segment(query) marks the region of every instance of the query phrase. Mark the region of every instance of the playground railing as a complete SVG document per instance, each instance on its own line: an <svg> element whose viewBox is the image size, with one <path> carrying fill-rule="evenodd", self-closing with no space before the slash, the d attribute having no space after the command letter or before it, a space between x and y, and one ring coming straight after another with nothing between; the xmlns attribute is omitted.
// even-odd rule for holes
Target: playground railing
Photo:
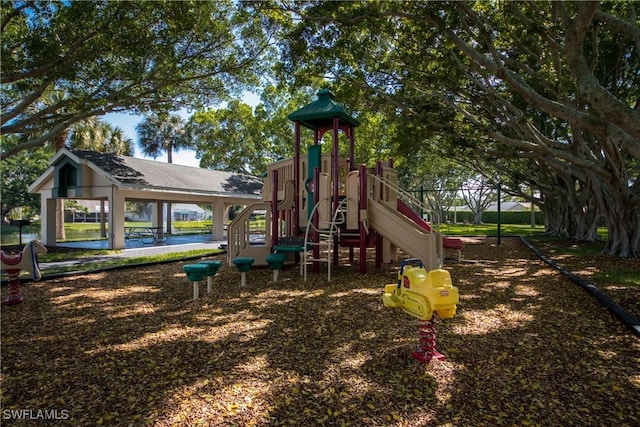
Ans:
<svg viewBox="0 0 640 427"><path fill-rule="evenodd" d="M272 182L271 178L271 174L274 170L278 172L278 198L283 200L287 181L295 181L293 158L286 158L275 162L269 165L267 169L267 177L264 181L263 196L264 201L270 200Z"/></svg>
<svg viewBox="0 0 640 427"><path fill-rule="evenodd" d="M382 187L381 193L386 194L393 192L406 204L413 209L416 213L421 212L426 216L425 221L431 224L433 230L438 230L440 222L439 215L431 210L421 201L412 195L407 191L396 185L390 183L378 176L372 174L368 174L368 177L373 178L373 183L374 183ZM374 193L381 194L374 189ZM375 195L374 198L378 199Z"/></svg>
<svg viewBox="0 0 640 427"><path fill-rule="evenodd" d="M270 252L272 237L268 225L271 219L270 203L265 202L255 202L246 206L244 210L237 215L228 227L228 251L229 264L233 258L243 256L254 257L255 261L255 265L265 265L265 258ZM252 226L252 214L257 211L265 211L265 228L261 230L254 229Z"/></svg>

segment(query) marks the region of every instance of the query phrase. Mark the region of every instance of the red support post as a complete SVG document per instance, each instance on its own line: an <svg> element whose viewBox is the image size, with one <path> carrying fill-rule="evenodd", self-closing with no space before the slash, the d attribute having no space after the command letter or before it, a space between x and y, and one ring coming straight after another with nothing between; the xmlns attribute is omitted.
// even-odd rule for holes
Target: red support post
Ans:
<svg viewBox="0 0 640 427"><path fill-rule="evenodd" d="M338 209L339 203L339 137L339 119L337 116L333 118L333 169L332 178L333 182L332 197L332 205L331 216L333 217ZM339 243L336 238L333 242L333 265L338 266L338 259Z"/></svg>
<svg viewBox="0 0 640 427"><path fill-rule="evenodd" d="M380 268L382 264L382 246L383 240L382 236L378 233L376 233L375 238L375 267ZM384 189L382 184L377 180L375 186L379 187L378 198L379 196L379 201L386 201L384 197ZM376 176L381 179L383 178L383 169L382 162L378 161L376 164Z"/></svg>
<svg viewBox="0 0 640 427"><path fill-rule="evenodd" d="M366 274L366 263L367 235L366 230L362 221L360 221L359 258L359 274ZM367 186L367 173L365 165L361 164L359 171L360 182L359 203L359 210L362 211L362 210L366 211L367 207L367 199L368 195Z"/></svg>
<svg viewBox="0 0 640 427"><path fill-rule="evenodd" d="M272 246L277 244L279 235L278 230L279 213L278 208L278 171L273 169L271 179L271 192L272 190L271 199L271 242Z"/></svg>
<svg viewBox="0 0 640 427"><path fill-rule="evenodd" d="M295 196L292 210L294 214L293 217L293 225L294 233L297 234L299 228L300 194L300 126L300 122L296 120L295 125L294 159L293 171L294 175L294 190Z"/></svg>

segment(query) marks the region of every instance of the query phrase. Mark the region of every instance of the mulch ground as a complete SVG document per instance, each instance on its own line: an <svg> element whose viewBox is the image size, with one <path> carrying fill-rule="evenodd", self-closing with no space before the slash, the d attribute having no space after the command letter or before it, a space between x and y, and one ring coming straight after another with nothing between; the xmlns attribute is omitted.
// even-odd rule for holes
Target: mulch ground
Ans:
<svg viewBox="0 0 640 427"><path fill-rule="evenodd" d="M252 269L246 287L240 287L240 274L227 267L221 270L210 295L201 287L201 299L193 302L191 285L185 279L180 262L43 281L21 286L25 300L20 306L2 306L2 425L34 425L46 418L57 418L54 425L255 426L293 425L368 426L481 426L518 425L565 426L640 425L640 341L612 314L564 276L542 262L517 239L503 239L499 247L493 239L466 239L463 263L448 259L446 265L461 295L456 317L438 321L438 346L448 359L423 366L408 356L418 343L416 320L400 310L383 307L381 296L385 284L396 282L397 264L359 275L357 267L344 264L332 271L332 282L326 282L326 274L312 275L304 283L295 267L287 267L276 284L267 269Z"/></svg>
<svg viewBox="0 0 640 427"><path fill-rule="evenodd" d="M586 243L567 240L536 242L535 246L546 256L572 273L593 283L601 290L611 297L627 311L640 320L640 286L630 284L618 283L606 274L598 273L620 271L635 274L636 282L640 275L640 260L631 258L623 259L609 256L598 253L601 245L597 243ZM583 255L575 253L577 248L583 250L590 250L594 255Z"/></svg>

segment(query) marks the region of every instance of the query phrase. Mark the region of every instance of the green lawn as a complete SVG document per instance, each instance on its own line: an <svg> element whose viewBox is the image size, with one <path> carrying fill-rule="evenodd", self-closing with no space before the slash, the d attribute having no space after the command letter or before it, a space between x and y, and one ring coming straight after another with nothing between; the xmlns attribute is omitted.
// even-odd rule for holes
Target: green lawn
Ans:
<svg viewBox="0 0 640 427"><path fill-rule="evenodd" d="M486 224L476 225L459 223L457 224L441 224L439 230L442 234L453 236L486 236L495 237L499 234L497 224ZM562 238L543 235L545 227L541 225L534 227L523 224L502 224L500 228L500 236L505 237L523 236L532 241L558 240ZM126 264L131 265L146 263L166 261L200 255L211 251L193 251L182 253L177 253L152 257L134 258L123 260L92 263L92 268L107 267ZM38 256L41 262L51 262L99 257L103 255L118 254L120 250L75 250L68 252L52 252ZM93 240L100 237L100 223L65 223L65 230L69 236L84 235ZM175 231L181 233L202 233L212 221L173 221L172 226ZM250 224L252 229L264 229L265 225L264 219L257 219ZM593 251L599 252L601 245L595 245L593 248L589 247L575 250L589 250L585 255L591 255ZM23 228L23 233L29 232L31 228L36 232L39 228L39 224L35 223L30 226ZM151 224L147 222L126 222L126 226L144 226ZM12 231L9 226L3 226L3 233ZM606 236L606 229L599 230L599 234ZM84 240L81 238L72 238L71 240ZM66 271L61 268L57 273Z"/></svg>
<svg viewBox="0 0 640 427"><path fill-rule="evenodd" d="M439 228L440 232L447 235L470 236L486 236L495 237L499 234L497 224L483 224L479 225L467 224L459 224L441 224ZM561 237L544 235L545 230L544 225L539 225L532 227L526 224L501 224L500 231L500 235L504 237L514 237L521 236L535 240L550 240L565 239ZM601 239L606 239L607 235L607 228L598 228L598 234Z"/></svg>
<svg viewBox="0 0 640 427"><path fill-rule="evenodd" d="M47 269L45 274L50 275L82 270L93 270L124 266L128 266L132 267L138 265L151 264L176 261L192 258L198 258L222 252L223 251L218 249L214 250L201 249L182 252L176 252L151 256L136 257L112 260L107 258L105 261L93 260L88 264L70 267L64 267ZM50 262L75 260L85 258L92 258L119 252L121 251L98 250L87 250L62 253L50 253L39 255L39 262Z"/></svg>
<svg viewBox="0 0 640 427"><path fill-rule="evenodd" d="M497 224L483 224L479 225L456 223L458 224L449 223L451 224L440 224L439 231L447 235L470 236L497 236L498 232ZM539 235L544 232L544 225L539 225L532 227L526 224L501 224L500 231L501 236L507 237L518 236L534 236ZM174 232L183 233L202 233L207 227L211 225L211 221L172 221L172 227ZM65 231L71 235L82 234L84 233L99 236L100 230L100 223L65 223ZM264 219L257 219L251 223L252 229L264 229L265 223ZM22 229L24 233L31 232L38 232L40 227L39 223L35 223ZM149 226L150 222L131 222L129 221L124 224L127 226ZM2 233L17 232L17 227L2 225ZM598 230L599 235L606 238L606 229L603 228ZM546 236L538 236L542 238L554 239L554 237Z"/></svg>
<svg viewBox="0 0 640 427"><path fill-rule="evenodd" d="M479 225L467 224L459 224L444 224L440 225L440 232L447 235L470 236L492 236L494 237L498 235L498 229L497 224L483 224ZM543 224L532 228L530 225L518 224L501 224L500 231L500 235L505 237L514 236L529 236L543 233L545 230Z"/></svg>

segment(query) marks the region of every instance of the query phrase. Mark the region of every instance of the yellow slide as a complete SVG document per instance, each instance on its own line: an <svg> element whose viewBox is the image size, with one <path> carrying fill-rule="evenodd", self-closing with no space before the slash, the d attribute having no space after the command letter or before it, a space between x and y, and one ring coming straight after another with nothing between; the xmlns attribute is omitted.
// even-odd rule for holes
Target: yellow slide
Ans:
<svg viewBox="0 0 640 427"><path fill-rule="evenodd" d="M440 261L437 255L443 251L438 249L438 245L442 245L442 241L438 233L433 232L429 233L423 229L404 215L392 208L369 197L367 203L367 219L369 227L377 232L401 250L411 257L418 258L422 261L428 270L432 270L440 267Z"/></svg>

